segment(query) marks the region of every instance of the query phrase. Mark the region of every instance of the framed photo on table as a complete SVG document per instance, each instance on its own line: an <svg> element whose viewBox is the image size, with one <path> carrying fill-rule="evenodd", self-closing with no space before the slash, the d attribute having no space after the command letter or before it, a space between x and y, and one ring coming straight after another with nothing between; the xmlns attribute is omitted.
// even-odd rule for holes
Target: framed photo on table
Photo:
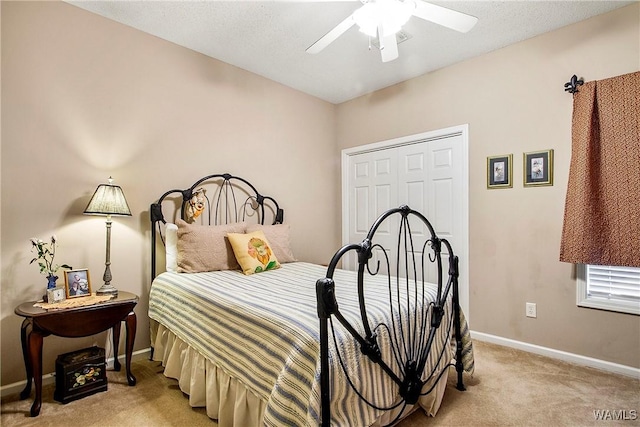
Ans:
<svg viewBox="0 0 640 427"><path fill-rule="evenodd" d="M507 154L509 155L494 156L487 157L487 188L491 189L506 188L512 188L513 184L512 179L512 154Z"/></svg>
<svg viewBox="0 0 640 427"><path fill-rule="evenodd" d="M548 186L553 185L553 149L548 150L524 153L523 158L524 187L537 186Z"/></svg>
<svg viewBox="0 0 640 427"><path fill-rule="evenodd" d="M89 273L89 269L79 269L75 270L68 270L64 272L65 278L65 288L66 298L71 298L82 297L91 295L91 287Z"/></svg>

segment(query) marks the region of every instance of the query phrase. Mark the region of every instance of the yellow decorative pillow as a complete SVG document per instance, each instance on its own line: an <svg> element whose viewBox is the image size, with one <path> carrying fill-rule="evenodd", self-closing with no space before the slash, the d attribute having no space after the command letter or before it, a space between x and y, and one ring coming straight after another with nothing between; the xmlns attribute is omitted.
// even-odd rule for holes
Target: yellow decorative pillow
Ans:
<svg viewBox="0 0 640 427"><path fill-rule="evenodd" d="M232 247L236 258L244 274L248 275L265 271L279 268L280 264L272 251L263 231L259 230L250 233L243 234L237 233L228 233L227 237Z"/></svg>

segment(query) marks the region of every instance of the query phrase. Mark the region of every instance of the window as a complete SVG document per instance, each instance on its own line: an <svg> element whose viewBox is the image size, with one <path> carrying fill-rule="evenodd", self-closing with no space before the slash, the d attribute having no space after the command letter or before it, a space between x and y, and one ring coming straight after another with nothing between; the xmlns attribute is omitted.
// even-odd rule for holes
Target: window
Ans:
<svg viewBox="0 0 640 427"><path fill-rule="evenodd" d="M587 307L640 315L640 268L577 264L578 281L577 302L578 306Z"/></svg>

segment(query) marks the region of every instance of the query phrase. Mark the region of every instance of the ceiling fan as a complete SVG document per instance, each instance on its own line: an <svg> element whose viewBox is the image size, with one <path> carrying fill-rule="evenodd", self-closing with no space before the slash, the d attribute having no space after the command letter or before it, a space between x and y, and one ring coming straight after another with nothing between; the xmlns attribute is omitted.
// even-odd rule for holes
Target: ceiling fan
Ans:
<svg viewBox="0 0 640 427"><path fill-rule="evenodd" d="M309 47L306 51L313 54L318 53L348 30L354 25L358 25L360 31L373 38L377 38L383 62L388 62L398 58L398 50L396 38L396 34L407 21L413 16L432 22L457 31L465 33L472 29L478 21L476 17L420 0L359 0L364 4L326 34Z"/></svg>

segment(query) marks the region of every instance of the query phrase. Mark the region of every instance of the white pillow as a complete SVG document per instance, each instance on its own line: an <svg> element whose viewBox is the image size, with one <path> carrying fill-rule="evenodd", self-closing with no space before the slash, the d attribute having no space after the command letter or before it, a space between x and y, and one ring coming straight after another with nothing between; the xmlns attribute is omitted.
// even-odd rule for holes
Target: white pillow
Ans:
<svg viewBox="0 0 640 427"><path fill-rule="evenodd" d="M177 251L178 233L178 226L172 223L166 223L165 234L165 244L166 266L166 271L171 272L177 272L177 257L178 249Z"/></svg>

